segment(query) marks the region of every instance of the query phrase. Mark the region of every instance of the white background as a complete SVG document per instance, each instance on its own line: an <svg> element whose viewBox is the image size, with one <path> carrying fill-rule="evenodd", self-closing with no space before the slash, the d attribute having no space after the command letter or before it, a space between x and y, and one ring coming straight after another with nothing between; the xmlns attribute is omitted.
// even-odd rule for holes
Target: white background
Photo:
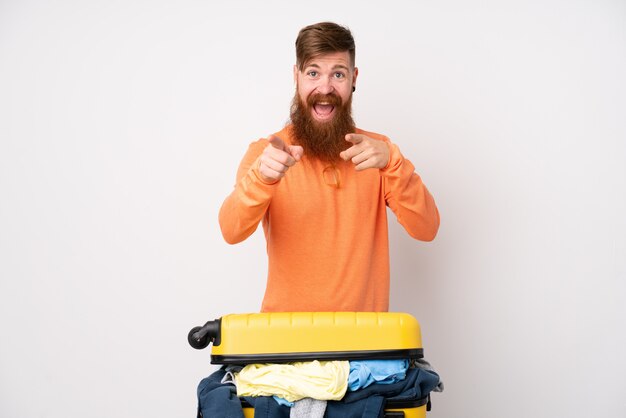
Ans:
<svg viewBox="0 0 626 418"><path fill-rule="evenodd" d="M353 107L358 126L388 135L412 161L437 200L443 223L434 243L413 242L391 217L392 310L412 312L421 322L426 356L443 376L447 391L433 396L432 418L626 417L626 117L626 4L622 1L499 1L333 2L86 1L0 1L0 417L195 417L195 389L199 380L210 373L209 352L192 350L185 341L189 328L228 313L258 311L267 267L261 229L244 243L230 247L221 238L216 216L222 201L233 188L236 167L250 142L282 128L293 92L294 39L301 26L329 19L350 26L356 39L360 74Z"/></svg>

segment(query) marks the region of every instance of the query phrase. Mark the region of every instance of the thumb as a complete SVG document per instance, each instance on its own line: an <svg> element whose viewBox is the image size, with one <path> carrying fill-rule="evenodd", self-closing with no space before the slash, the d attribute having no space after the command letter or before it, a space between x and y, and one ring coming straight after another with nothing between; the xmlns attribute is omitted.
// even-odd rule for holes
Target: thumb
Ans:
<svg viewBox="0 0 626 418"><path fill-rule="evenodd" d="M275 148L281 150L285 151L286 147L284 141L278 137L274 135L270 135L268 138L269 143Z"/></svg>
<svg viewBox="0 0 626 418"><path fill-rule="evenodd" d="M287 150L292 157L297 161L300 161L304 153L303 146L294 145L293 146L289 146Z"/></svg>

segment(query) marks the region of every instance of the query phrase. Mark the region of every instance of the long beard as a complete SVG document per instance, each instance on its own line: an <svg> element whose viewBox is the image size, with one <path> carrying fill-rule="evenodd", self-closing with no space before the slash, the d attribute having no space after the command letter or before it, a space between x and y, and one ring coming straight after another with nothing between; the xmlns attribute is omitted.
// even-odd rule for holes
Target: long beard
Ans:
<svg viewBox="0 0 626 418"><path fill-rule="evenodd" d="M294 128L295 140L303 147L305 156L317 158L325 162L335 163L340 160L340 153L352 145L345 140L345 135L355 131L355 125L351 113L352 95L344 104L339 96L334 94L324 95L317 94L309 96L306 103L302 101L296 91L291 107L290 118ZM335 107L335 115L329 122L319 122L314 119L311 113L313 106L319 102L328 102Z"/></svg>

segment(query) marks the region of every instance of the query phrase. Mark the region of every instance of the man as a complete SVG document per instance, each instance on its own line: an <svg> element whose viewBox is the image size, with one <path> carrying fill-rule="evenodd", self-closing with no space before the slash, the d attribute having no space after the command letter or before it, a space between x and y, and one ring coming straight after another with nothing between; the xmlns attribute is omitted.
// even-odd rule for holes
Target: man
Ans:
<svg viewBox="0 0 626 418"><path fill-rule="evenodd" d="M235 189L225 200L219 214L221 230L226 241L233 244L244 240L253 233L262 220L267 243L268 261L267 286L261 310L265 312L286 311L387 311L389 303L389 252L386 206L390 207L407 232L416 239L427 241L434 239L439 226L439 215L434 200L409 161L403 157L398 148L385 136L356 128L351 115L351 104L358 74L355 64L355 44L349 29L326 21L301 29L296 41L296 63L293 68L296 91L292 105L290 123L279 132L251 144L239 167Z"/></svg>

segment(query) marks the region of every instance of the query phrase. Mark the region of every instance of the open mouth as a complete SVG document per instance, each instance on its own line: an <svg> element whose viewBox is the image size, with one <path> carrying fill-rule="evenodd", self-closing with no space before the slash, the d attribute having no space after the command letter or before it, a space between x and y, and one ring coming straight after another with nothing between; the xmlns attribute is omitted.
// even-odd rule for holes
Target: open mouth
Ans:
<svg viewBox="0 0 626 418"><path fill-rule="evenodd" d="M313 111L316 117L323 120L331 118L333 114L335 107L334 105L326 102L317 102L313 107Z"/></svg>

